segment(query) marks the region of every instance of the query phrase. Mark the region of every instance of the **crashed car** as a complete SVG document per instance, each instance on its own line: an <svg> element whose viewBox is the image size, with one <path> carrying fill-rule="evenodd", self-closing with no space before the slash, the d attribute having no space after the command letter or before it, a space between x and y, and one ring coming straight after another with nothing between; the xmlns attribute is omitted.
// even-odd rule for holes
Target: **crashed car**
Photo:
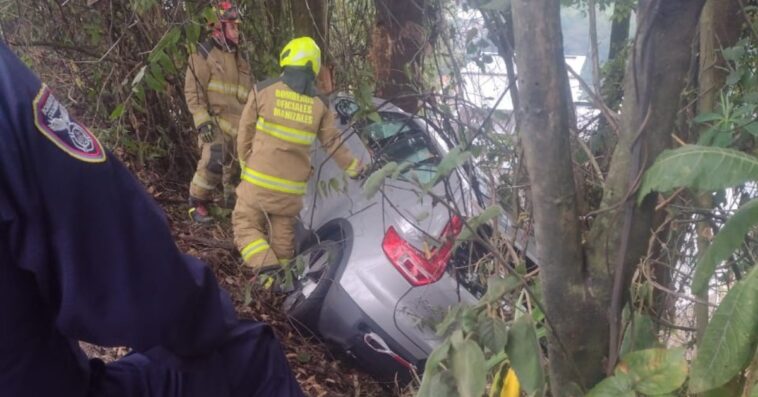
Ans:
<svg viewBox="0 0 758 397"><path fill-rule="evenodd" d="M314 146L312 157L314 168L300 217L296 237L299 265L302 271L284 301L284 309L293 323L342 350L364 370L381 380L407 380L412 369L422 368L427 357L441 341L434 329L449 307L459 302L474 303L483 292L482 284L469 268L471 251L455 243L464 226L459 214L471 216L481 212L485 198L478 186L472 186L473 174L459 167L443 178L437 175L438 167L449 149L439 132L423 121L380 99L373 99L378 111L370 117L357 117L359 105L349 96L339 96L332 100L344 144L375 172L391 162L399 165L374 195L368 194L366 184L375 181L356 182L345 178L344 174L319 146ZM499 222L507 229L507 217ZM427 186L428 192L422 194L420 186Z"/></svg>

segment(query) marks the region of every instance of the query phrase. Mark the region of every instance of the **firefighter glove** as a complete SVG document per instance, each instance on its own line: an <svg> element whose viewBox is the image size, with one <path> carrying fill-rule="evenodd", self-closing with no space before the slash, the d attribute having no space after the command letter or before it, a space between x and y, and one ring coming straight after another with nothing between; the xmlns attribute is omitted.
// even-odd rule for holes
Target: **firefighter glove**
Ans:
<svg viewBox="0 0 758 397"><path fill-rule="evenodd" d="M202 141L206 143L212 143L215 139L215 130L214 126L210 123L206 123L198 128L198 134Z"/></svg>

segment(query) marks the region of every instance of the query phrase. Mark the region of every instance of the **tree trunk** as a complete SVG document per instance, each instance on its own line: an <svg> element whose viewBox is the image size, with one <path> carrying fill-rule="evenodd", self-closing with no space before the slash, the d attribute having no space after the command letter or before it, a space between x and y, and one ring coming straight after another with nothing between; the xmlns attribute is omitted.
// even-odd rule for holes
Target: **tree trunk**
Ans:
<svg viewBox="0 0 758 397"><path fill-rule="evenodd" d="M480 10L489 34L489 39L494 43L498 50L498 54L503 60L505 64L508 81L511 82L516 79L516 74L514 66L514 37L512 11L509 7L506 11L492 11ZM518 109L519 105L518 93L518 89L516 85L511 85L509 92L514 109Z"/></svg>
<svg viewBox="0 0 758 397"><path fill-rule="evenodd" d="M631 12L622 13L625 12L614 5L614 9L609 48L608 63L613 62L618 60L622 56L629 40ZM612 109L617 108L623 92L621 85L624 75L622 66L617 68L612 68L610 72L605 78L603 84L604 99L608 107Z"/></svg>
<svg viewBox="0 0 758 397"><path fill-rule="evenodd" d="M608 337L597 341L608 341L608 373L617 363L620 340L620 317L626 298L631 275L646 253L649 239L654 228L653 219L655 196L651 195L638 207L635 202L635 192L641 175L654 161L660 152L670 146L670 136L680 105L680 97L686 81L695 31L704 0L640 0L638 14L638 31L626 69L619 141L615 148L601 204L603 211L594 221L588 239L589 278L596 298L610 305ZM607 283L613 277L612 285Z"/></svg>
<svg viewBox="0 0 758 397"><path fill-rule="evenodd" d="M408 112L415 113L419 108L419 93L423 89L422 72L423 57L434 39L434 29L426 21L435 19L430 17L435 12L430 0L375 0L376 18L371 40L369 59L373 65L376 84L376 95L386 99Z"/></svg>
<svg viewBox="0 0 758 397"><path fill-rule="evenodd" d="M740 35L740 24L734 22L739 20L740 6L738 0L708 0L704 6L700 22L700 32L698 90L697 114L714 112L716 108L720 91L724 86L727 73L724 60L721 56L720 49L729 47L735 44ZM697 229L698 238L697 243L699 253L703 253L709 244L714 232L711 228L709 222L699 222ZM695 311L697 334L697 340L700 341L708 321L708 308L706 304L696 303ZM712 209L714 204L710 192L697 197L698 207ZM708 289L697 295L703 301L708 302Z"/></svg>
<svg viewBox="0 0 758 397"><path fill-rule="evenodd" d="M601 84L600 92L607 107L613 110L617 110L623 93L622 86L624 75L625 50L629 37L631 12L614 5L614 11L610 37L609 54L606 64L606 72ZM608 170L611 155L617 141L616 134L604 116L599 119L597 132L591 138L590 145L595 155L599 157L598 162L603 171Z"/></svg>
<svg viewBox="0 0 758 397"><path fill-rule="evenodd" d="M555 93L563 93L568 81L563 52L559 2L552 0L516 0L512 2L519 87L518 130L521 135L531 187L537 246L545 308L551 329L549 346L551 390L554 396L571 395L579 390L573 383L589 386L602 376L602 350L595 347L607 331L596 325L604 323L605 312L595 299L588 294L584 285L583 256L570 144L570 118L566 96Z"/></svg>
<svg viewBox="0 0 758 397"><path fill-rule="evenodd" d="M325 92L331 92L334 86L332 74L333 72L333 64L332 59L329 55L329 10L327 4L322 0L291 0L291 5L294 29L294 37L308 36L314 39L321 49L322 53L322 67L318 77L318 85L321 90Z"/></svg>

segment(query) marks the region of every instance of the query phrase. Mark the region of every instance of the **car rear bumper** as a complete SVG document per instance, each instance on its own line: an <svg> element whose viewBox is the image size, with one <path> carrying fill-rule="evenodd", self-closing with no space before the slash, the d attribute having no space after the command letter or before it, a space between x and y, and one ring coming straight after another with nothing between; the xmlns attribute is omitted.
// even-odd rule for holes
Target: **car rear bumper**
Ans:
<svg viewBox="0 0 758 397"><path fill-rule="evenodd" d="M402 343L391 338L388 333L368 316L339 284L335 283L329 291L322 309L319 324L319 333L329 341L336 344L347 352L349 356L355 360L357 365L381 381L392 382L396 380L407 381L411 379L411 372L409 366L422 368L425 357L416 357L408 351L402 347ZM378 351L367 342L366 334L372 334L385 343L388 350L396 354L400 359L390 354Z"/></svg>

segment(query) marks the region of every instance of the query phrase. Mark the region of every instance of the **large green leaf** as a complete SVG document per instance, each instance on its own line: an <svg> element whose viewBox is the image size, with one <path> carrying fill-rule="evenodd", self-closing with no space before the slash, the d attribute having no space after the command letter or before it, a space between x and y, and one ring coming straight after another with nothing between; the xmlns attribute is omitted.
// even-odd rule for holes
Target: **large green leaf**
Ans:
<svg viewBox="0 0 758 397"><path fill-rule="evenodd" d="M431 374L437 371L437 368L440 363L447 358L450 350L451 344L449 339L446 339L443 343L432 351L427 360L425 366L425 373Z"/></svg>
<svg viewBox="0 0 758 397"><path fill-rule="evenodd" d="M636 397L636 394L633 389L633 384L631 376L620 372L619 374L606 378L590 390L586 397Z"/></svg>
<svg viewBox="0 0 758 397"><path fill-rule="evenodd" d="M480 347L474 342L470 340L465 340L458 344L454 344L451 360L451 371L456 381L456 387L461 397L481 397L485 390L486 384L485 357Z"/></svg>
<svg viewBox="0 0 758 397"><path fill-rule="evenodd" d="M695 273L693 277L692 289L694 293L699 293L703 291L708 287L708 283L714 272L718 264L729 257L735 250L741 246L745 236L750 230L754 226L758 224L758 199L753 199L744 205L727 220L723 227L717 234L700 259L697 263Z"/></svg>
<svg viewBox="0 0 758 397"><path fill-rule="evenodd" d="M518 378L523 389L529 394L541 391L544 385L544 379L543 368L541 364L541 351L539 346L533 321L531 316L527 315L523 315L517 320L513 324L510 330L506 350L511 362L513 368Z"/></svg>
<svg viewBox="0 0 758 397"><path fill-rule="evenodd" d="M638 197L639 203L652 191L666 192L679 187L686 187L705 191L718 190L737 185L744 182L758 180L758 158L736 150L712 147L692 145L686 145L680 148L664 151L644 175Z"/></svg>
<svg viewBox="0 0 758 397"><path fill-rule="evenodd" d="M658 395L670 393L680 388L687 378L687 362L684 356L684 348L665 349L661 348L654 348L637 351L625 355L615 371L619 373L627 373L631 377L634 390L647 395Z"/></svg>
<svg viewBox="0 0 758 397"><path fill-rule="evenodd" d="M437 372L433 373L425 373L417 395L417 397L452 397L456 395L454 390L450 383L449 375L445 372Z"/></svg>
<svg viewBox="0 0 758 397"><path fill-rule="evenodd" d="M692 365L692 371L689 385L691 393L700 393L720 386L726 383L746 366L754 354L758 337L758 265L749 272L746 278L732 287L716 310L711 321L707 327L696 358Z"/></svg>
<svg viewBox="0 0 758 397"><path fill-rule="evenodd" d="M493 318L485 315L479 320L477 326L477 333L480 343L487 348L493 353L497 353L503 351L506 345L508 336L508 329L505 322L499 318Z"/></svg>

